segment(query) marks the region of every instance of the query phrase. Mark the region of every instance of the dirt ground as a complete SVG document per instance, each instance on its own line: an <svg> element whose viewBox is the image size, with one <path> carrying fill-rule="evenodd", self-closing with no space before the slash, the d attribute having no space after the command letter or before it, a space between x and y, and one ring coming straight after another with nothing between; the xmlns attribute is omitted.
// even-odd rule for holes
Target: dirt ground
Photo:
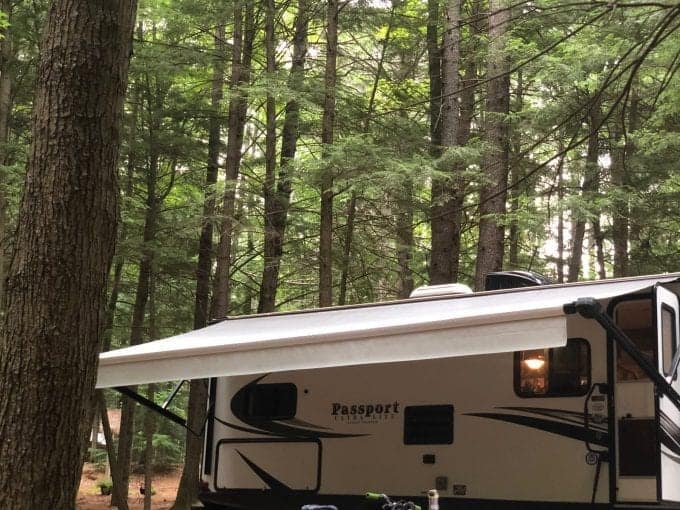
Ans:
<svg viewBox="0 0 680 510"><path fill-rule="evenodd" d="M96 470L92 464L86 464L83 470L76 506L77 510L110 510L110 496L102 496L96 484L100 480L107 478L105 473ZM169 510L174 500L181 473L179 469L166 473L154 475L152 487L155 492L152 498L152 510ZM142 510L144 498L140 493L139 489L143 484L143 475L132 474L130 479L129 504L130 510Z"/></svg>

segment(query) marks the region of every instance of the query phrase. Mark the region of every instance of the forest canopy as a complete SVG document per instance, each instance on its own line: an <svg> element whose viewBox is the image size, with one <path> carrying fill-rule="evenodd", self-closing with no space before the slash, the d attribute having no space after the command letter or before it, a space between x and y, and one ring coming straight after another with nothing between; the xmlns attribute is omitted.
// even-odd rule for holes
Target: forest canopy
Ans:
<svg viewBox="0 0 680 510"><path fill-rule="evenodd" d="M135 24L117 167L118 229L108 287L103 349L135 344L204 326L209 320L226 316L405 298L418 285L459 281L481 290L487 272L514 268L540 272L558 282L679 271L680 135L680 5L672 1L466 0L281 0L140 0ZM4 282L17 241L21 199L34 136L31 131L41 54L41 34L50 2L0 0L0 282ZM130 463L129 445L119 452L121 464ZM135 434L130 420L127 441Z"/></svg>

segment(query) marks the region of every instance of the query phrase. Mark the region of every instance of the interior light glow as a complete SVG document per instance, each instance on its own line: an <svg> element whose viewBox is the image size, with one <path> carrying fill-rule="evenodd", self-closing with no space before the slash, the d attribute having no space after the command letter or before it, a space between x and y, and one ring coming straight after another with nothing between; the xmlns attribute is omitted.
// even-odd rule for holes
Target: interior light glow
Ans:
<svg viewBox="0 0 680 510"><path fill-rule="evenodd" d="M541 358L530 358L523 360L523 361L527 367L531 370L538 370L544 367L545 363L545 360Z"/></svg>

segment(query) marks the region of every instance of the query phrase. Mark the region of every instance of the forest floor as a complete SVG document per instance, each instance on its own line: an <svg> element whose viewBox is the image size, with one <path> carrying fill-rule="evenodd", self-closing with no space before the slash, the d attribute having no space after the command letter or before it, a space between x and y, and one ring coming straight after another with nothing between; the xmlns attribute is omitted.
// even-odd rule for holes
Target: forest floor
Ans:
<svg viewBox="0 0 680 510"><path fill-rule="evenodd" d="M110 496L101 495L96 483L107 478L105 473L95 468L92 464L86 463L83 472L76 503L77 510L110 510ZM153 478L152 510L168 510L174 501L181 472L180 468L163 473L156 473ZM140 494L139 489L142 485L143 475L139 474L132 474L130 480L130 489L128 499L130 510L143 510L144 497Z"/></svg>

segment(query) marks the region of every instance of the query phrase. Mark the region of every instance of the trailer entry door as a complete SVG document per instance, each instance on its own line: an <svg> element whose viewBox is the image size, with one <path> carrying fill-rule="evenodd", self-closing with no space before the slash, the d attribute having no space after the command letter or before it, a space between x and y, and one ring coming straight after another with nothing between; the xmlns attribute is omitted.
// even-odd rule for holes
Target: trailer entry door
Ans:
<svg viewBox="0 0 680 510"><path fill-rule="evenodd" d="M614 391L615 399L615 409L616 461L615 465L616 475L616 501L629 503L656 502L658 481L658 459L655 411L656 407L654 384L632 357L614 343L615 377ZM654 306L651 294L625 297L615 305L613 317L617 325L634 343L638 351L651 361L656 357L657 341L654 325Z"/></svg>
<svg viewBox="0 0 680 510"><path fill-rule="evenodd" d="M666 397L662 395L658 397L657 412L658 436L660 455L659 497L660 501L676 502L680 501L680 410ZM664 287L657 285L655 289L655 310L656 328L658 339L658 348L657 357L659 370L666 380L676 391L680 391L680 382L678 371L678 366L680 362L680 350L679 346L680 332L679 300L677 295Z"/></svg>

